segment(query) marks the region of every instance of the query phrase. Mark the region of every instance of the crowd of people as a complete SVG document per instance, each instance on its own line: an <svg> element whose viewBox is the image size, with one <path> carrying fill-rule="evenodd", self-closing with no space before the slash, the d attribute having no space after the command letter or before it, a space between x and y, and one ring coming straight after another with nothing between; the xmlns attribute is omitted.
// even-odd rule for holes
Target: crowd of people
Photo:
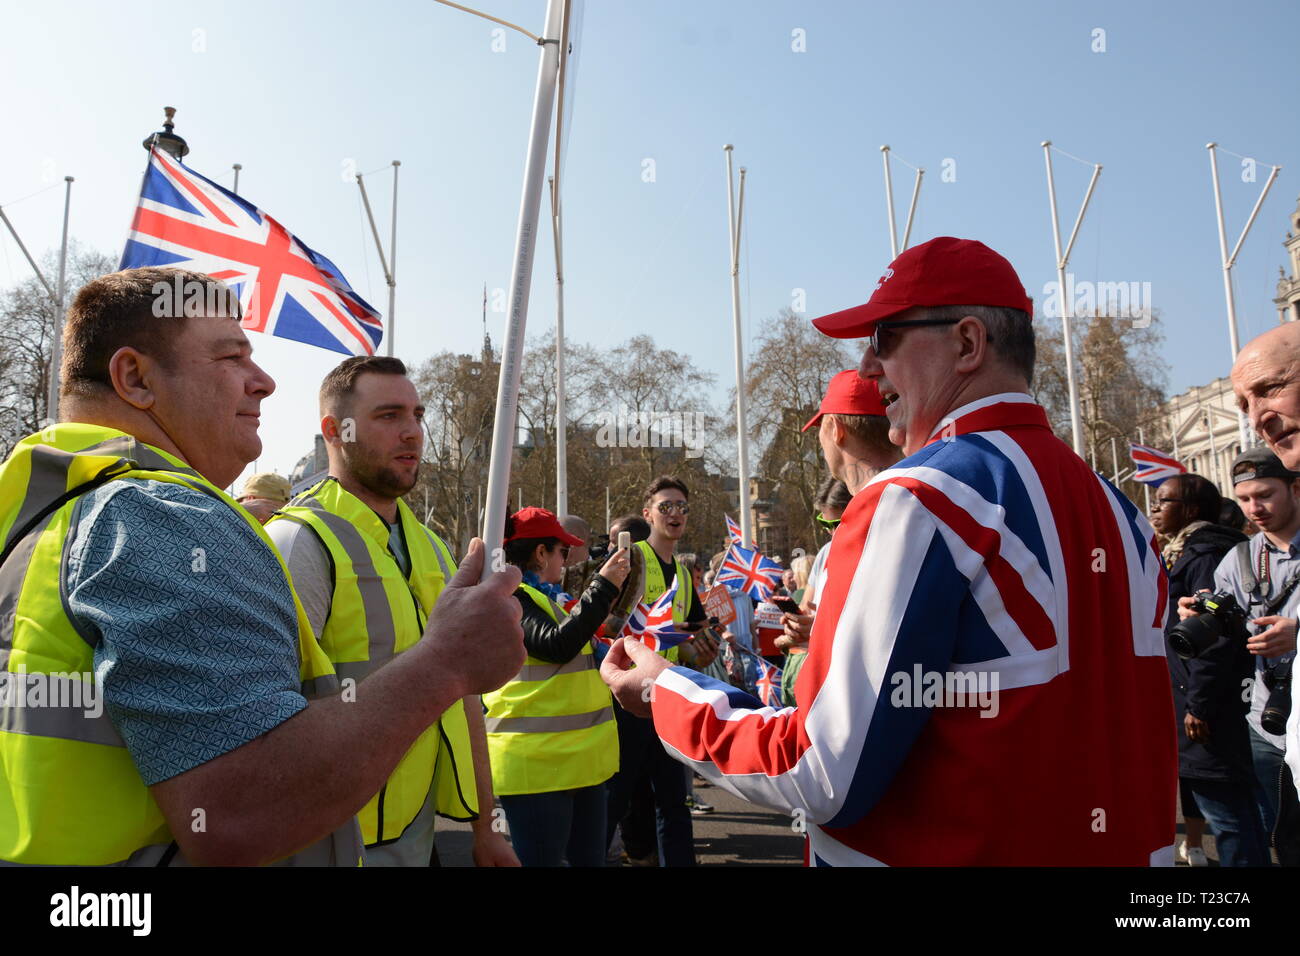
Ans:
<svg viewBox="0 0 1300 956"><path fill-rule="evenodd" d="M814 321L825 335L866 339L860 366L834 375L813 420L828 473L815 498L825 545L793 562L763 603L718 578L725 557L677 553L690 521L690 489L675 476L659 476L645 490L641 509L594 535L584 520L530 505L509 516L502 542L474 541L460 558L404 504L421 464L424 406L398 358L348 358L321 382L320 417L329 475L293 496L283 480L257 475L234 500L222 491L259 452L258 414L276 385L254 362L237 313L160 317L152 291L176 270L136 268L95 279L76 296L65 325L60 423L22 441L0 468L0 711L0 860L20 864L436 865L435 818L472 820L478 866L694 865L692 817L711 809L696 787L705 781L800 821L810 865L1141 865L1204 862L1201 833L1211 830L1223 865L1263 865L1300 859L1289 675L1300 590L1300 380L1291 374L1300 334L1284 326L1247 345L1233 369L1234 389L1267 447L1245 451L1232 466L1234 504L1198 475L1177 476L1157 488L1150 520L1062 443L1029 393L1034 364L1032 305L1011 263L979 242L940 237L907 250L888 267L866 303ZM1178 793L1188 838L1174 840Z"/></svg>

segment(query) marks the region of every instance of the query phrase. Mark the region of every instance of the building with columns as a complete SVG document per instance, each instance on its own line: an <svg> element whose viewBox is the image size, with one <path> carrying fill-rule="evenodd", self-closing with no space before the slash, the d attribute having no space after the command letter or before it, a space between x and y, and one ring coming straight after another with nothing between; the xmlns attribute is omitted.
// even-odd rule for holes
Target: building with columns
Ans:
<svg viewBox="0 0 1300 956"><path fill-rule="evenodd" d="M1173 435L1171 448L1160 449L1172 453L1191 471L1210 479L1226 496L1231 494L1230 466L1242 449L1238 415L1230 380L1225 376L1203 386L1194 387L1170 399L1161 411ZM1290 276L1281 267L1275 302L1280 322L1300 321L1300 197L1296 209L1289 215L1289 226L1283 242L1289 260ZM1259 440L1250 432L1247 436L1247 447L1253 447Z"/></svg>
<svg viewBox="0 0 1300 956"><path fill-rule="evenodd" d="M1289 226L1284 243L1289 259L1290 277L1281 266L1277 290L1277 296L1274 301L1279 313L1279 322L1295 321L1300 320L1300 197L1298 197L1296 209L1291 213Z"/></svg>
<svg viewBox="0 0 1300 956"><path fill-rule="evenodd" d="M1212 481L1224 495L1231 495L1230 469L1232 462L1242 449L1238 414L1230 380L1225 375L1204 386L1195 387L1170 399L1162 409L1172 436L1172 447L1160 449L1171 453L1191 471ZM1256 444L1254 436L1249 435L1247 448Z"/></svg>

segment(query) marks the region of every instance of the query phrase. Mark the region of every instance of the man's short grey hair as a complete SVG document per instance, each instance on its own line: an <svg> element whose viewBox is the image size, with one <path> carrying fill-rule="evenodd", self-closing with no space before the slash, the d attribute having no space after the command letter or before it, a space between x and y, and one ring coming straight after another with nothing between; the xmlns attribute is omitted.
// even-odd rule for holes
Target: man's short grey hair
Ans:
<svg viewBox="0 0 1300 956"><path fill-rule="evenodd" d="M1032 384L1036 352L1032 316L1020 309L990 306L941 306L927 309L924 317L940 319L959 319L969 315L980 321L985 329L992 353L1000 357L1005 363L1025 377L1027 384Z"/></svg>

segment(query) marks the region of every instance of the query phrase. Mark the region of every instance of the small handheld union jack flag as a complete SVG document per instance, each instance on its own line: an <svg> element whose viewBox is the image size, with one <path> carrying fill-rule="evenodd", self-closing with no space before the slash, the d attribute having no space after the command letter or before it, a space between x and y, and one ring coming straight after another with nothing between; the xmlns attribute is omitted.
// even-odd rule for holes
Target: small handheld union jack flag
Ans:
<svg viewBox="0 0 1300 956"><path fill-rule="evenodd" d="M764 705L778 708L782 708L780 684L783 672L781 668L776 667L761 658L756 658L759 671L756 683L759 698Z"/></svg>
<svg viewBox="0 0 1300 956"><path fill-rule="evenodd" d="M1137 469L1133 476L1135 480L1152 485L1158 485L1168 478L1178 474L1186 473L1187 468L1171 456L1152 448L1134 443L1130 443L1130 455Z"/></svg>
<svg viewBox="0 0 1300 956"><path fill-rule="evenodd" d="M724 515L726 521L728 536L730 543L740 545L744 545L740 526L729 516Z"/></svg>
<svg viewBox="0 0 1300 956"><path fill-rule="evenodd" d="M621 635L639 638L649 650L658 651L666 650L691 638L691 634L678 629L672 619L673 601L677 592L677 580L651 605L640 603L628 618Z"/></svg>
<svg viewBox="0 0 1300 956"><path fill-rule="evenodd" d="M169 265L207 274L229 283L239 297L243 313L242 327L352 355L373 355L384 334L380 314L357 295L334 264L291 234L274 218L160 150L153 148L143 187L119 269Z"/></svg>
<svg viewBox="0 0 1300 956"><path fill-rule="evenodd" d="M764 601L779 584L784 569L779 564L753 550L747 549L733 543L726 554L717 574L716 581L747 593L755 600Z"/></svg>

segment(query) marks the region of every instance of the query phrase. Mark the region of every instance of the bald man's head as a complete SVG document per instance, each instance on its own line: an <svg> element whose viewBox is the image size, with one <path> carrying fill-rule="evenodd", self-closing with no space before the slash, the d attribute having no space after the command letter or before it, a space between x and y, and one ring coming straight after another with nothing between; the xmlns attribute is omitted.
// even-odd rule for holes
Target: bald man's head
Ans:
<svg viewBox="0 0 1300 956"><path fill-rule="evenodd" d="M1289 469L1300 470L1300 323L1285 323L1255 338L1240 351L1232 369L1231 378L1239 407L1247 416L1252 427Z"/></svg>

